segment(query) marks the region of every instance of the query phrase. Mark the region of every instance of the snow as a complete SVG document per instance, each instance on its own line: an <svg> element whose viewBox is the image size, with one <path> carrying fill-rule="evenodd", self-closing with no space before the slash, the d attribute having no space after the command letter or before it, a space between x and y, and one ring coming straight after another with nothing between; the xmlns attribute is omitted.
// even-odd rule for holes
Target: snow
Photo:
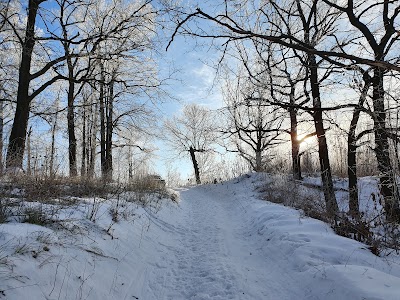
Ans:
<svg viewBox="0 0 400 300"><path fill-rule="evenodd" d="M377 198L377 192L379 189L379 180L377 177L373 177L372 176L360 178L358 181L360 211L366 214L380 214L382 209L382 205L378 201L374 201L374 198ZM341 178L334 178L334 187L336 191L336 195L340 211L348 211L348 180ZM321 177L307 177L303 179L303 183L321 187L322 186Z"/></svg>
<svg viewBox="0 0 400 300"><path fill-rule="evenodd" d="M251 174L225 183L193 187L177 190L180 194L179 205L164 199L160 206L144 208L133 203L125 203L129 216L113 224L109 210L113 203L105 202L100 205L94 222L84 218L88 213L87 207L80 204L61 213L69 219L68 230L21 223L9 223L0 225L0 299L142 299L146 300L273 299L400 299L400 258L394 254L381 258L372 254L366 245L334 234L328 225L320 221L305 217L300 211L259 199L255 188L261 183L262 177Z"/></svg>

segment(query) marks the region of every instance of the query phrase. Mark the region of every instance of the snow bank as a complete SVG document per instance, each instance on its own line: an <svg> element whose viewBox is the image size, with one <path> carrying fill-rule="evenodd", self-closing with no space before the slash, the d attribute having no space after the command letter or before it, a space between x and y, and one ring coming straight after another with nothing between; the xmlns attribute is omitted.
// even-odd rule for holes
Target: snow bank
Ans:
<svg viewBox="0 0 400 300"><path fill-rule="evenodd" d="M86 218L89 212L86 205L78 205L62 217L70 220L63 229L55 227L49 228L28 224L12 223L0 225L0 299L82 299L215 300L240 299L246 300L285 299L400 299L400 258L394 255L382 258L373 255L364 244L335 235L328 225L320 221L305 217L299 211L259 199L255 189L260 183L272 179L254 175L248 175L225 183L202 186L179 190L180 198L179 204L164 200L161 207L142 207L132 203L124 208L130 211L129 216L114 223L110 209L116 203L108 202L98 206L97 217L91 220Z"/></svg>
<svg viewBox="0 0 400 300"><path fill-rule="evenodd" d="M400 299L400 256L393 255L381 258L374 255L369 251L367 246L359 242L336 235L328 225L318 220L305 217L297 210L265 201L260 201L252 197L248 197L250 187L260 185L265 179L259 175L254 175L249 178L245 178L236 184L235 201L241 201L235 212L247 218L246 226L249 242L253 243L265 256L279 262L279 268L288 272L302 282L304 289L310 291L305 293L299 292L300 299Z"/></svg>

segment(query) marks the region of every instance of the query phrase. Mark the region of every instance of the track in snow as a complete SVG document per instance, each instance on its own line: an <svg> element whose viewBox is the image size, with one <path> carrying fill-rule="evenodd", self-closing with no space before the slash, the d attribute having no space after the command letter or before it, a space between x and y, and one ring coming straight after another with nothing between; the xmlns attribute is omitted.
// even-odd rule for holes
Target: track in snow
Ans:
<svg viewBox="0 0 400 300"><path fill-rule="evenodd" d="M303 299L311 300L398 299L398 270L392 270L392 266L372 255L363 244L335 235L329 225L314 219L302 218L298 211L275 204L257 200L253 193L256 182L249 178L243 178L223 184L200 186L181 191L181 202L179 208L168 212L163 211L158 215L152 216L153 222L157 227L157 236L149 236L146 243L153 246L152 260L146 264L146 269L137 282L142 283L139 299L152 300L282 300Z"/></svg>
<svg viewBox="0 0 400 300"><path fill-rule="evenodd" d="M290 299L292 295L287 295L284 283L276 285L275 273L269 270L262 252L252 247L244 226L245 221L236 219L241 216L234 207L242 204L233 196L234 192L228 190L228 186L218 185L214 186L201 186L181 191L181 201L180 208L169 218L174 224L158 224L167 228L166 235L158 238L159 257L152 265L146 276L148 281L148 286L142 292L149 299L188 300L225 299L275 299L278 291L281 299ZM269 278L272 284L266 284ZM158 219L154 222L163 222ZM275 265L274 270L280 267Z"/></svg>

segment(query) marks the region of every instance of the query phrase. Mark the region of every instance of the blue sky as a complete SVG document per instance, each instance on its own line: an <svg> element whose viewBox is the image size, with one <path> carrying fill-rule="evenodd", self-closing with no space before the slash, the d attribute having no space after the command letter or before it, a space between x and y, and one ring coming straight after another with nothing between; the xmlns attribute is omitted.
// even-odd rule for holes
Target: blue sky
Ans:
<svg viewBox="0 0 400 300"><path fill-rule="evenodd" d="M192 102L198 104L203 105L211 109L221 108L222 104L222 96L218 86L214 86L215 70L212 66L218 61L218 55L215 49L197 45L193 39L177 36L169 48L167 52L163 53L161 60L165 61L159 65L162 68L169 68L168 64L172 63L178 70L175 78L167 88L167 91L174 97L178 98L178 101L174 101L163 104L161 108L164 118L168 118L179 113L184 103L188 103ZM192 167L189 155L182 157L171 162L168 150L161 141L156 144L159 149L154 160L155 164L155 171L165 177L167 164L177 168L181 174L183 179L189 178L192 172Z"/></svg>

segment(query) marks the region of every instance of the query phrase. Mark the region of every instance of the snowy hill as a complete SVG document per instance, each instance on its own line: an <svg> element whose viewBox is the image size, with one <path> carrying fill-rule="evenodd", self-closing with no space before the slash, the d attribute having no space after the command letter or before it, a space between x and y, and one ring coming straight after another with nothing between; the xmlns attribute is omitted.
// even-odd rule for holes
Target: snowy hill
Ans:
<svg viewBox="0 0 400 300"><path fill-rule="evenodd" d="M400 258L394 255L381 258L372 254L364 244L335 235L331 228L323 222L306 217L299 211L259 199L255 189L261 182L262 176L244 176L226 183L179 189L180 200L178 204L163 199L162 206L144 208L133 203L125 203L126 217L113 222L109 204L99 205L95 220L86 219L88 212L82 204L62 212L65 226L56 228L13 222L0 225L0 299L137 299L150 300L255 299L400 299Z"/></svg>

